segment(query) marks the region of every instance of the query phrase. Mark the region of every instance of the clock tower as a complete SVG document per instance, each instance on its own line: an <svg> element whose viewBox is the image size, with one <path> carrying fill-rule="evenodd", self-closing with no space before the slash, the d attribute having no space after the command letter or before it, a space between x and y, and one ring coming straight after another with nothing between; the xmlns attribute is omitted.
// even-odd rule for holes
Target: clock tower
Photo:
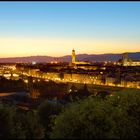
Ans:
<svg viewBox="0 0 140 140"><path fill-rule="evenodd" d="M75 50L73 48L72 53L72 63L75 63L76 58L75 54Z"/></svg>

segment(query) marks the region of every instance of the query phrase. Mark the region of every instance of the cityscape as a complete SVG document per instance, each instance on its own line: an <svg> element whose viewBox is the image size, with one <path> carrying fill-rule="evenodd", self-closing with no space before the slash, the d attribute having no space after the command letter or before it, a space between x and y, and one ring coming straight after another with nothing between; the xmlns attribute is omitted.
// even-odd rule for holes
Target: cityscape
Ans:
<svg viewBox="0 0 140 140"><path fill-rule="evenodd" d="M36 139L47 138L51 139L68 138L82 139L101 138L115 139L128 138L140 138L139 132L140 128L140 43L139 36L140 30L139 26L140 2L49 2L45 2L0 2L0 49L1 47L0 57L0 138L7 138L22 139L31 138Z"/></svg>

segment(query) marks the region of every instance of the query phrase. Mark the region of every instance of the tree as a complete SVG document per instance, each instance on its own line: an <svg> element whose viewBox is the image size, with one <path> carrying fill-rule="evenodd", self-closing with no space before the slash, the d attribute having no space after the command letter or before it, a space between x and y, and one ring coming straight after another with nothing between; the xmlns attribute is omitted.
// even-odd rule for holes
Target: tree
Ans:
<svg viewBox="0 0 140 140"><path fill-rule="evenodd" d="M1 140L3 138L9 138L10 134L11 136L12 121L13 117L15 113L15 109L14 108L10 108L7 106L0 103L0 136Z"/></svg>
<svg viewBox="0 0 140 140"><path fill-rule="evenodd" d="M32 112L26 112L20 111L15 107L7 105L0 103L0 136L1 140L3 138L10 139L8 138L17 139L35 138L44 138L44 129L40 123L38 118L36 114Z"/></svg>
<svg viewBox="0 0 140 140"><path fill-rule="evenodd" d="M88 97L87 99L83 100L73 103L60 114L59 115L55 117L54 122L53 120L54 126L52 127L52 131L50 134L50 138L79 138L83 139L90 138L140 138L140 133L139 135L140 127L140 96L139 94L135 94L131 93L133 94L116 94L113 96L107 96L106 100L101 99L103 98L93 97Z"/></svg>
<svg viewBox="0 0 140 140"><path fill-rule="evenodd" d="M60 103L53 101L50 102L47 100L45 101L38 107L37 112L38 115L42 124L46 130L46 137L48 137L48 133L51 129L50 125L51 123L51 117L59 114L61 111L63 107Z"/></svg>
<svg viewBox="0 0 140 140"><path fill-rule="evenodd" d="M104 99L108 96L112 94L106 91L99 91L96 95L96 96L101 98Z"/></svg>
<svg viewBox="0 0 140 140"><path fill-rule="evenodd" d="M31 88L29 93L29 97L32 99L37 99L40 95L39 91L37 89L33 88Z"/></svg>
<svg viewBox="0 0 140 140"><path fill-rule="evenodd" d="M112 97L114 98L108 98L107 102L112 106L119 109L123 114L123 116L122 117L118 116L120 114L114 114L114 119L116 120L116 124L114 129L118 129L116 130L118 136L118 132L121 138L139 138L140 136L139 131L140 133L140 95L137 90L133 90L128 89L130 90L125 90L120 92L114 96ZM115 119L118 117L119 117L119 119Z"/></svg>
<svg viewBox="0 0 140 140"><path fill-rule="evenodd" d="M17 112L15 120L15 124L16 126L20 125L22 129L21 129L25 134L25 138L29 138L38 139L44 138L45 135L43 126L41 124L37 115L37 114L34 113L34 112L28 111L30 112ZM18 139L17 130L16 128L14 135L14 139L16 135Z"/></svg>
<svg viewBox="0 0 140 140"><path fill-rule="evenodd" d="M70 89L69 92L69 94L65 94L64 99L69 102L78 101L78 100L86 97L92 94L89 92L86 84L84 84L83 88L82 88L78 90L74 85L75 84L73 84Z"/></svg>
<svg viewBox="0 0 140 140"><path fill-rule="evenodd" d="M58 116L56 118L54 122L55 125L54 125L52 133L50 135L51 138L79 138L83 139L90 138L105 138L107 132L108 133L110 128L110 126L109 128L111 122L110 118L105 117L107 118L105 120L103 117L103 113L105 116L107 109L105 111L102 104L102 102L97 102L96 100L89 98L87 99L78 103L71 104L71 106Z"/></svg>

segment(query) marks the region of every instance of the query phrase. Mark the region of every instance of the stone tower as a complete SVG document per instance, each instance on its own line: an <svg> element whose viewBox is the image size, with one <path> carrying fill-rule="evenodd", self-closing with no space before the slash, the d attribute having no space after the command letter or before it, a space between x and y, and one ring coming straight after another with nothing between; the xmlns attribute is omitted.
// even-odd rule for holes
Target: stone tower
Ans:
<svg viewBox="0 0 140 140"><path fill-rule="evenodd" d="M122 58L122 62L123 66L130 66L132 64L132 60L128 57L128 53L124 53Z"/></svg>
<svg viewBox="0 0 140 140"><path fill-rule="evenodd" d="M127 63L128 59L128 53L124 53L123 56L123 61L126 61Z"/></svg>
<svg viewBox="0 0 140 140"><path fill-rule="evenodd" d="M76 59L75 52L74 48L72 51L72 63L75 63Z"/></svg>

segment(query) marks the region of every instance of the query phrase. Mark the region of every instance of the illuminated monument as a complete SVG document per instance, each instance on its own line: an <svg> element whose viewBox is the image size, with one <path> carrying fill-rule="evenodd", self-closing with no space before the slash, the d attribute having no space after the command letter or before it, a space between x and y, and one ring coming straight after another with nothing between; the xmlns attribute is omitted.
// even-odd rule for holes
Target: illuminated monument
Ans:
<svg viewBox="0 0 140 140"><path fill-rule="evenodd" d="M124 53L122 59L122 65L125 66L140 66L140 61L131 61L133 60L128 57L128 53Z"/></svg>
<svg viewBox="0 0 140 140"><path fill-rule="evenodd" d="M75 63L76 62L75 51L73 48L72 53L72 63Z"/></svg>
<svg viewBox="0 0 140 140"><path fill-rule="evenodd" d="M68 64L71 66L81 65L85 65L90 64L90 62L78 61L76 61L76 56L74 48L72 51L72 57L71 55L72 59L71 62Z"/></svg>

